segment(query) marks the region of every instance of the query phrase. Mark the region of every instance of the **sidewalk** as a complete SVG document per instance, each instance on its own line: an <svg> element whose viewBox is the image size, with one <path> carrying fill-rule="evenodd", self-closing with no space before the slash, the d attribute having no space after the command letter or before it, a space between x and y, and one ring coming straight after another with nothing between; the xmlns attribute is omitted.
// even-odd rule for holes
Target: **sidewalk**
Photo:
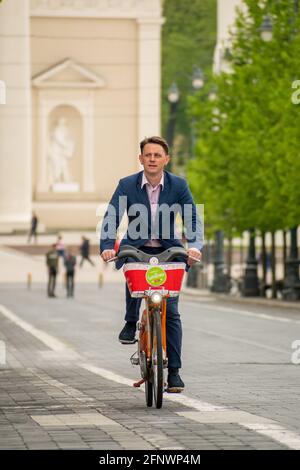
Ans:
<svg viewBox="0 0 300 470"><path fill-rule="evenodd" d="M30 275L32 287L36 283L47 283L48 274L44 255L37 255L33 256L24 252L0 245L0 283L22 283L26 286ZM81 269L77 264L75 279L75 283L93 283L98 284L101 282L119 282L123 281L123 273L114 270L112 264L105 265L98 256L90 256L96 266L91 266L86 260ZM60 265L58 277L58 281L64 283L64 277L65 269L60 260ZM81 258L78 255L77 262L78 264Z"/></svg>
<svg viewBox="0 0 300 470"><path fill-rule="evenodd" d="M26 245L26 235L22 236L0 236L0 282L18 282L26 284L28 280L28 274L30 273L33 285L36 282L42 282L46 284L47 280L47 272L44 254L33 255L17 248ZM230 295L213 293L208 289L200 289L183 287L182 291L182 295L207 301L217 300L221 302L235 303L261 306L293 309L300 312L300 302L289 302L278 299L254 298L249 298ZM94 268L86 260L82 268L78 266L76 270L76 283L93 283L98 284L102 282L114 282L123 283L124 279L122 271L115 271L113 264L103 264L98 255L90 256L95 264ZM76 232L64 232L63 236L66 244L75 244L80 238L80 234ZM43 243L38 243L37 247L44 248L45 244L51 245L56 239L54 235L45 235L43 238ZM97 240L95 233L91 234L86 232L85 235L89 237L95 244ZM64 281L64 268L61 266L58 280ZM29 249L35 245L28 245ZM80 258L78 255L78 263Z"/></svg>
<svg viewBox="0 0 300 470"><path fill-rule="evenodd" d="M184 287L181 294L203 300L208 297L211 299L217 300L221 302L225 301L229 303L238 303L246 305L254 305L267 307L288 308L296 310L300 312L300 302L289 302L278 299L270 299L255 297L242 297L224 294L220 294L214 293L207 289L201 289Z"/></svg>

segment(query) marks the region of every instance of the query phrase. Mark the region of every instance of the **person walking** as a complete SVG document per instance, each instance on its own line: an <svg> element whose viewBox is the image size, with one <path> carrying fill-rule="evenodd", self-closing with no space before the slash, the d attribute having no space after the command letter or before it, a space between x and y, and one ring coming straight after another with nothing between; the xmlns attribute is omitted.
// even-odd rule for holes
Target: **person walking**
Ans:
<svg viewBox="0 0 300 470"><path fill-rule="evenodd" d="M56 277L58 272L58 262L59 258L56 247L56 244L53 244L51 248L46 254L46 262L48 269L48 287L47 291L48 293L48 297L56 297L55 292L56 281Z"/></svg>
<svg viewBox="0 0 300 470"><path fill-rule="evenodd" d="M71 250L72 249L69 249L65 257L64 263L66 270L66 279L67 297L73 297L74 295L74 278L75 274L76 258L73 254Z"/></svg>
<svg viewBox="0 0 300 470"><path fill-rule="evenodd" d="M32 214L32 215L28 237L28 243L30 243L32 235L34 238L34 242L37 243L37 236L38 218L34 211Z"/></svg>
<svg viewBox="0 0 300 470"><path fill-rule="evenodd" d="M60 235L59 234L57 240L56 245L56 249L59 257L61 257L63 261L64 260L65 254L65 243L63 241L63 237Z"/></svg>
<svg viewBox="0 0 300 470"><path fill-rule="evenodd" d="M80 251L82 258L80 263L80 267L82 267L84 260L87 260L92 266L96 266L90 258L90 248L89 239L88 239L84 236L82 236L82 243L80 246Z"/></svg>

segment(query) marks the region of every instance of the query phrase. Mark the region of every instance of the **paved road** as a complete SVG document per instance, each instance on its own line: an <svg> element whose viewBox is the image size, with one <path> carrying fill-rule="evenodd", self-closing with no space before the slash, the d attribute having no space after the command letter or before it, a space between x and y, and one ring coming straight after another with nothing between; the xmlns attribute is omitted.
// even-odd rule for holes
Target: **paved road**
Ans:
<svg viewBox="0 0 300 470"><path fill-rule="evenodd" d="M206 297L201 300L182 295L181 310L184 328L183 365L182 376L186 385L184 395L166 395L163 410L146 409L143 394L129 385L139 378L138 368L132 368L128 358L134 351L134 346L122 346L116 340L123 323L124 284L117 282L107 284L101 289L87 283L78 285L75 299L66 299L62 287L58 291L59 299L46 299L44 286L35 284L32 291L26 291L22 284L0 284L0 339L5 342L7 355L6 365L0 366L0 448L51 448L135 449L300 449L299 390L300 367L291 362L292 342L300 339L300 315L297 311L223 303Z"/></svg>

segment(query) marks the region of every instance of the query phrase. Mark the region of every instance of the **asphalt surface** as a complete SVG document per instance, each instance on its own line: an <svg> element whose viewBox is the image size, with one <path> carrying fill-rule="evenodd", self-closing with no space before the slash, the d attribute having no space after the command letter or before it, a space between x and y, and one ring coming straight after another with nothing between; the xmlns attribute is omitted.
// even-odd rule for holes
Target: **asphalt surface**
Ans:
<svg viewBox="0 0 300 470"><path fill-rule="evenodd" d="M138 367L132 367L129 360L136 346L121 346L116 339L123 325L124 309L124 284L112 281L99 289L97 285L87 283L76 286L75 299L67 299L63 287L59 285L56 299L47 299L44 285L34 284L29 292L24 284L0 283L0 337L2 347L6 352L6 359L0 366L0 448L55 449L286 449L300 449L300 400L299 396L300 366L293 363L293 343L300 338L300 313L291 309L226 303L209 297L197 298L182 294L180 305L183 327L183 368L181 372L186 388L183 395L165 395L164 404L161 410L146 408L143 392L132 387L132 383L140 378Z"/></svg>

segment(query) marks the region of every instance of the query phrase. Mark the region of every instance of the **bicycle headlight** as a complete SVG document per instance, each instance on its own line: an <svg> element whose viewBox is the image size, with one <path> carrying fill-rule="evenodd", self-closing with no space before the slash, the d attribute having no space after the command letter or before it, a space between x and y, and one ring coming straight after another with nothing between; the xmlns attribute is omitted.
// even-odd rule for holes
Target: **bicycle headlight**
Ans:
<svg viewBox="0 0 300 470"><path fill-rule="evenodd" d="M151 302L155 304L157 304L161 303L163 297L162 297L161 293L158 292L154 292L151 296Z"/></svg>

